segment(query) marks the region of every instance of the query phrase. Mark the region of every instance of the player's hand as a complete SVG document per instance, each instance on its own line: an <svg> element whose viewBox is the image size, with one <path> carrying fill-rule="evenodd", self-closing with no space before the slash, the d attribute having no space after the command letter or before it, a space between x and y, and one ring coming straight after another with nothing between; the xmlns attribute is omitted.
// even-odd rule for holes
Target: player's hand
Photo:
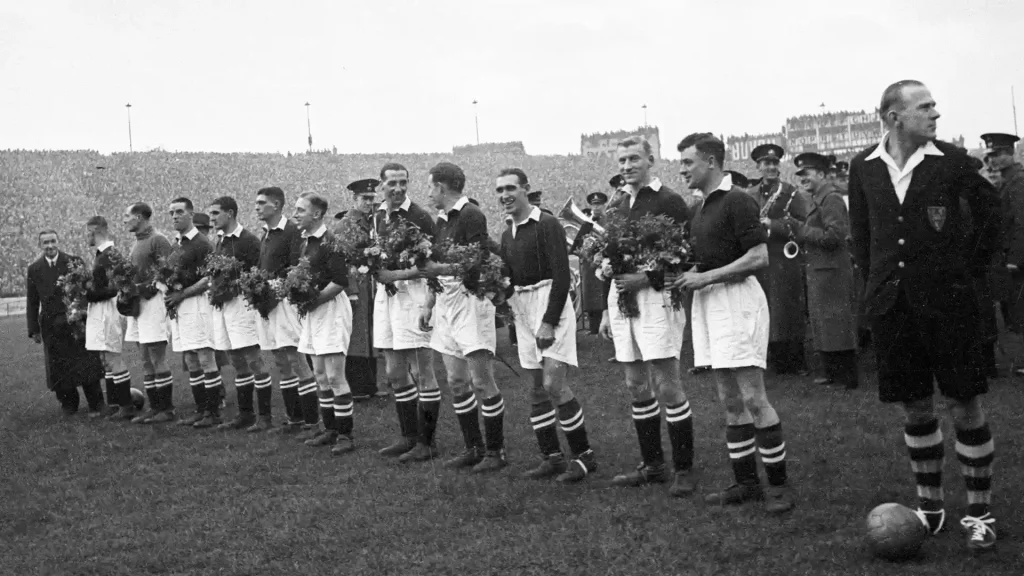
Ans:
<svg viewBox="0 0 1024 576"><path fill-rule="evenodd" d="M607 310L605 310L602 315L602 318L599 327L599 335L607 340L612 340L612 334L609 314Z"/></svg>
<svg viewBox="0 0 1024 576"><path fill-rule="evenodd" d="M445 266L436 262L431 261L427 261L424 267L419 269L422 277L434 279L443 274Z"/></svg>
<svg viewBox="0 0 1024 576"><path fill-rule="evenodd" d="M706 273L694 272L684 272L679 278L676 283L676 287L691 291L698 290L710 285L710 279Z"/></svg>
<svg viewBox="0 0 1024 576"><path fill-rule="evenodd" d="M1017 265L1008 263L1007 265L1006 263L1006 267L1011 273L1019 271L1019 267Z"/></svg>
<svg viewBox="0 0 1024 576"><path fill-rule="evenodd" d="M39 333L34 333L36 334L31 334L30 337L36 344L40 344L42 340L41 339L41 334Z"/></svg>
<svg viewBox="0 0 1024 576"><path fill-rule="evenodd" d="M640 272L641 273L621 274L614 277L618 292L637 292L642 289L646 288L650 286L649 280L647 274Z"/></svg>
<svg viewBox="0 0 1024 576"><path fill-rule="evenodd" d="M419 317L419 330L426 332L432 331L433 328L431 324L432 314L432 307L422 307Z"/></svg>
<svg viewBox="0 0 1024 576"><path fill-rule="evenodd" d="M536 335L536 340L538 349L543 350L553 345L555 341L555 328L547 323L542 323L542 324Z"/></svg>
<svg viewBox="0 0 1024 576"><path fill-rule="evenodd" d="M182 291L172 292L165 295L164 299L165 307L170 308L176 308L184 299L184 295Z"/></svg>
<svg viewBox="0 0 1024 576"><path fill-rule="evenodd" d="M771 223L771 219L766 217L760 220L761 224L767 227L770 227Z"/></svg>

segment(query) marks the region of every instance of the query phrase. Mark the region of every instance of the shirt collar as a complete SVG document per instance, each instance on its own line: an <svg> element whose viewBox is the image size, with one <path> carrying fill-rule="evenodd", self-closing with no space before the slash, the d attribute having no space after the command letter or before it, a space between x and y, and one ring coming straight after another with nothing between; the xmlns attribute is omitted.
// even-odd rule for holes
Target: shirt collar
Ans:
<svg viewBox="0 0 1024 576"><path fill-rule="evenodd" d="M527 217L521 222L516 223L511 215L507 219L511 224L512 236L515 238L518 228L526 224L531 221L539 222L542 212L538 207L534 206Z"/></svg>
<svg viewBox="0 0 1024 576"><path fill-rule="evenodd" d="M630 206L631 208L636 199L640 190L648 188L657 193L662 187L662 183L658 177L654 177L646 186L634 191L632 187L627 185L623 189L630 197Z"/></svg>
<svg viewBox="0 0 1024 576"><path fill-rule="evenodd" d="M723 178L718 187L710 192L706 197L709 198L720 191L728 191L732 189L733 185L731 174L723 174ZM699 189L694 191L694 196L704 197L704 193Z"/></svg>
<svg viewBox="0 0 1024 576"><path fill-rule="evenodd" d="M283 230L286 228L287 220L283 215L278 222L279 223L272 228L274 230ZM272 230L265 221L262 222L262 226L266 231Z"/></svg>
<svg viewBox="0 0 1024 576"><path fill-rule="evenodd" d="M412 202L410 197L406 196L406 198L403 203L399 206L398 210L408 212ZM379 210L385 211L387 213L391 213L389 202L386 200L380 204Z"/></svg>
<svg viewBox="0 0 1024 576"><path fill-rule="evenodd" d="M301 235L303 239L311 237L320 238L326 233L326 225L322 223L314 232L310 233L303 231Z"/></svg>
<svg viewBox="0 0 1024 576"><path fill-rule="evenodd" d="M110 248L114 245L113 241L107 240L96 247L97 253L101 253Z"/></svg>
<svg viewBox="0 0 1024 576"><path fill-rule="evenodd" d="M44 255L44 257L50 265L55 265L59 257L59 253L58 256L53 257L52 259L49 257Z"/></svg>
<svg viewBox="0 0 1024 576"><path fill-rule="evenodd" d="M229 234L225 234L223 230L218 230L218 236L222 237L232 237L239 238L244 227L240 224L238 224L233 232Z"/></svg>
<svg viewBox="0 0 1024 576"><path fill-rule="evenodd" d="M193 226L190 230L183 235L179 232L176 233L176 237L179 241L183 237L191 241L199 233L197 228Z"/></svg>
<svg viewBox="0 0 1024 576"><path fill-rule="evenodd" d="M439 218L440 218L446 221L448 220L448 214L455 211L460 211L468 202L468 197L464 195L457 200L450 210L446 211L442 210L439 211Z"/></svg>
<svg viewBox="0 0 1024 576"><path fill-rule="evenodd" d="M865 160L880 159L887 160L894 164L896 164L885 147L891 132L886 132L882 137L879 143L875 149ZM914 154L920 153L924 155L945 156L935 145L933 141L929 141L924 145L915 150Z"/></svg>

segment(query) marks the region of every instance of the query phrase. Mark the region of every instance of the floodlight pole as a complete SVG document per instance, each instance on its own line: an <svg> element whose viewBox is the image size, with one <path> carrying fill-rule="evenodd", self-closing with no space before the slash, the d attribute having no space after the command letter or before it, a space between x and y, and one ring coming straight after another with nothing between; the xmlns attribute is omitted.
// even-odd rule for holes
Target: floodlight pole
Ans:
<svg viewBox="0 0 1024 576"><path fill-rule="evenodd" d="M646 103L642 105L642 106L644 118L644 127L647 128L648 126L647 107Z"/></svg>
<svg viewBox="0 0 1024 576"><path fill-rule="evenodd" d="M479 147L480 143L479 130L478 111L477 105L479 101L475 100L472 103L474 107L474 113L476 136L476 143Z"/></svg>
<svg viewBox="0 0 1024 576"><path fill-rule="evenodd" d="M131 122L130 110L132 106L129 102L126 105L128 126L129 144L129 150L131 154L133 151L132 135Z"/></svg>
<svg viewBox="0 0 1024 576"><path fill-rule="evenodd" d="M307 114L307 121L308 143L308 147L310 154L312 151L312 145L313 141L312 138L311 133L310 110L309 112L310 103L306 101L305 105Z"/></svg>

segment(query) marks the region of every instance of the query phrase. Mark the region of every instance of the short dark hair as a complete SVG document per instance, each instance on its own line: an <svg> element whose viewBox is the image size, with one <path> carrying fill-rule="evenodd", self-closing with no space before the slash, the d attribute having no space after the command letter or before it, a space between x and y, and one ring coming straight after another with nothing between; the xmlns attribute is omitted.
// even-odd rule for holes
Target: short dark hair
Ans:
<svg viewBox="0 0 1024 576"><path fill-rule="evenodd" d="M226 212L230 211L233 212L233 217L238 218L238 206L236 201L233 197L227 196L221 196L210 202L209 206L216 205L220 206L221 210Z"/></svg>
<svg viewBox="0 0 1024 576"><path fill-rule="evenodd" d="M449 162L441 162L430 169L429 174L432 178L434 183L444 184L450 191L461 193L465 187L466 179L464 172L459 166Z"/></svg>
<svg viewBox="0 0 1024 576"><path fill-rule="evenodd" d="M625 148L640 145L645 155L649 156L653 155L653 149L647 138L641 135L632 135L621 140L617 144L617 148Z"/></svg>
<svg viewBox="0 0 1024 576"><path fill-rule="evenodd" d="M108 225L107 220L102 216L98 215L94 215L86 221L86 226L95 226L99 227L103 229L107 229Z"/></svg>
<svg viewBox="0 0 1024 576"><path fill-rule="evenodd" d="M298 197L301 199L306 199L314 209L321 211L321 218L326 216L329 206L328 201L318 194L311 192L305 192Z"/></svg>
<svg viewBox="0 0 1024 576"><path fill-rule="evenodd" d="M409 174L409 170L403 165L399 163L395 162L387 162L381 169L379 175L380 180L383 181L385 180L385 173L388 171L405 171L408 178Z"/></svg>
<svg viewBox="0 0 1024 576"><path fill-rule="evenodd" d="M506 168L499 171L498 177L502 177L511 175L515 175L518 179L518 183L521 187L529 184L528 178L526 174L522 169L518 168Z"/></svg>
<svg viewBox="0 0 1024 576"><path fill-rule="evenodd" d="M262 188L257 191L257 196L263 195L269 199L278 203L279 205L279 209L283 209L285 206L285 192L279 187L273 186L275 187L268 187Z"/></svg>
<svg viewBox="0 0 1024 576"><path fill-rule="evenodd" d="M130 206L129 213L133 215L140 215L143 219L147 220L151 219L153 212L151 207L147 203L143 202L136 202Z"/></svg>
<svg viewBox="0 0 1024 576"><path fill-rule="evenodd" d="M724 163L725 153L725 147L723 142L712 133L692 133L684 138L677 146L677 151L681 152L691 147L695 147L697 151L707 159L709 157L714 158L718 167L722 168Z"/></svg>
<svg viewBox="0 0 1024 576"><path fill-rule="evenodd" d="M884 91L881 98L879 110L880 117L885 121L885 116L893 107L904 104L903 88L908 87L923 87L924 85L921 81L907 79L896 82L888 86Z"/></svg>
<svg viewBox="0 0 1024 576"><path fill-rule="evenodd" d="M48 234L52 234L58 237L59 238L57 231L51 228L48 228L40 230L37 236L37 241L42 236Z"/></svg>
<svg viewBox="0 0 1024 576"><path fill-rule="evenodd" d="M192 202L189 198L185 197L177 197L171 201L171 204L179 203L183 203L189 212L194 212L194 207Z"/></svg>

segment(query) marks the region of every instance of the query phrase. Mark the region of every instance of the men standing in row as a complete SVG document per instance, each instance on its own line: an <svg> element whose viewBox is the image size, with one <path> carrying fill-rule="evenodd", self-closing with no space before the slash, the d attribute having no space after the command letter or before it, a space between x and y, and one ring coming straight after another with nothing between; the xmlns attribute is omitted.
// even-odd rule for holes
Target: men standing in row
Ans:
<svg viewBox="0 0 1024 576"><path fill-rule="evenodd" d="M380 455L422 461L436 456L433 435L440 404L440 393L433 367L433 352L430 348L431 333L419 325L421 311L431 305L426 282L420 269L397 270L379 270L373 314L373 345L383 351L387 378L393 394L401 437L394 443L379 451ZM407 168L397 163L386 163L379 173L385 199L377 210L374 226L376 238L386 233L390 227L404 221L433 239L435 230L434 218L408 196L409 173ZM384 288L389 282L398 290L392 295ZM404 456L415 449L415 454Z"/></svg>
<svg viewBox="0 0 1024 576"><path fill-rule="evenodd" d="M991 467L994 455L992 435L979 399L989 389L976 336L978 321L977 304L970 275L985 274L999 243L1000 209L997 191L971 167L967 155L950 144L936 141L937 109L929 91L920 81L904 80L887 87L881 98L880 115L888 130L879 144L864 151L851 161L849 194L852 236L858 265L868 274L864 305L873 322L872 335L877 354L880 401L901 404L905 415L904 433L920 500L919 514L931 533L938 533L945 524L944 496L941 479L944 453L943 438L933 399L935 381L948 402L956 434L956 452L967 487L967 510L960 523L968 531L967 546L974 551L995 546L994 519L989 509L991 498ZM973 225L969 237L960 198L967 200Z"/></svg>
<svg viewBox="0 0 1024 576"><path fill-rule="evenodd" d="M466 451L445 464L451 468L463 468L471 466L474 473L489 473L507 466L504 442L504 402L494 378L492 361L496 347L495 306L490 300L477 298L464 290L462 279L455 277L453 265L429 261L424 274L439 280L443 291L435 296L430 292L430 307L423 309L420 319L421 328L426 329L433 319L431 347L442 355L466 446ZM486 218L480 209L469 202L464 192L466 177L461 168L451 163L442 162L430 169L428 179L432 203L441 213L438 222L436 240L439 244L447 241L456 246L464 246L476 243L486 245L488 239ZM484 438L480 437L479 424L476 415L477 395L479 395L484 427Z"/></svg>
<svg viewBox="0 0 1024 576"><path fill-rule="evenodd" d="M157 290L152 282L159 260L168 256L173 248L167 238L159 232L155 231L151 223L152 208L142 201L129 206L124 213L123 220L127 228L135 237L135 243L131 251L131 261L136 270L135 282L138 294L138 305L128 317L124 341L137 342L141 350L144 378L144 388L149 404L149 409L131 419L133 423L145 424L167 422L174 419L173 402L173 379L167 361L168 331L164 295ZM129 397L124 397L121 405L124 418L133 410Z"/></svg>
<svg viewBox="0 0 1024 576"><path fill-rule="evenodd" d="M849 219L845 203L836 188L827 182L828 162L824 156L814 153L804 153L796 157L794 162L804 191L812 196L807 219L803 222L792 220L787 224L795 231L795 238L802 247L806 263L807 305L814 346L822 360L825 376L818 384L842 384L847 389L857 389L859 381L856 348L856 325L852 306L853 272L847 241L849 230Z"/></svg>
<svg viewBox="0 0 1024 576"><path fill-rule="evenodd" d="M611 282L607 308L603 315L600 330L601 335L613 341L616 360L624 365L626 385L632 395L632 414L638 438L642 461L634 471L615 476L612 483L619 486L637 486L668 481L670 474L666 466L661 439L661 402L666 416L674 466L674 481L669 491L672 496L687 496L695 490L695 480L691 472L693 461L693 426L691 409L682 386L679 364L685 321L685 312L666 305L663 293L663 274L653 272L618 275ZM623 197L614 212L632 221L648 215L669 217L682 227L689 222L689 211L682 196L665 186L650 173L654 162L654 155L650 143L642 137L630 137L619 142L616 151L620 171L624 178ZM617 305L619 291L628 293L637 299L639 317L627 318Z"/></svg>
<svg viewBox="0 0 1024 576"><path fill-rule="evenodd" d="M26 314L29 337L43 346L47 388L55 393L65 416L71 416L77 413L80 404L78 388L82 388L92 417L102 416L106 409L99 380L104 376L98 354L86 350L77 320L68 317L68 311L63 299L64 294L58 283L59 278L68 272L71 266L83 264L81 258L61 252L56 231L48 229L38 233L38 241L43 254L28 267L26 283Z"/></svg>
<svg viewBox="0 0 1024 576"><path fill-rule="evenodd" d="M570 268L565 231L556 217L546 214L528 202L529 185L527 175L519 168L501 170L496 183L499 200L510 221L502 235L499 254L508 267L514 293L510 301L518 334L522 336L518 348L520 364L533 380L531 421L542 456L541 464L524 475L529 478L542 479L554 477L559 483L578 482L597 469L597 463L586 433L583 410L567 383L567 366L577 366L576 331L573 307L569 298ZM562 427L572 458L567 461L559 442L556 423Z"/></svg>
<svg viewBox="0 0 1024 576"><path fill-rule="evenodd" d="M802 257L788 258L784 255L786 243L794 238L787 217L801 222L806 221L808 198L789 184L780 180L779 164L785 153L782 147L774 144L763 144L753 149L751 156L762 176L760 183L748 191L758 203L762 222L768 233L769 267L757 271L756 275L768 300L770 313L769 364L777 374L799 373L805 369L804 346L806 331L806 308Z"/></svg>
<svg viewBox="0 0 1024 576"><path fill-rule="evenodd" d="M249 308L241 295L236 295L230 299L211 306L212 337L213 347L216 352L226 353L235 371L235 388L238 413L235 418L220 425L219 429L238 429L254 427L264 430L272 426L270 413L271 389L271 379L264 366L256 327L257 313ZM238 205L234 197L224 196L214 200L207 209L217 233L214 252L219 255L232 258L239 262L244 273L259 265L260 251L260 240L237 221ZM258 395L259 423L254 413L254 393Z"/></svg>
<svg viewBox="0 0 1024 576"><path fill-rule="evenodd" d="M734 505L767 497L765 511L775 514L790 510L794 504L787 488L785 444L780 419L768 399L764 383L769 330L768 303L759 284L751 275L769 264L765 231L760 224L757 204L721 172L726 150L723 142L710 133L694 133L679 142L681 174L691 189L700 189L706 199L689 226L698 268L682 274L674 280L674 286L693 291L692 310L695 365L711 367L726 414L726 439L736 483L718 492L707 494L704 500L710 504ZM756 455L759 451L768 479L768 491L762 488L757 470Z"/></svg>
<svg viewBox="0 0 1024 576"><path fill-rule="evenodd" d="M331 247L333 238L323 221L329 207L327 201L317 194L305 193L296 202L294 218L303 238L300 257L309 260L311 274L318 296L311 310L300 319L300 337L298 351L311 357L317 382L319 386L318 397L323 428L318 435L305 441L308 446L333 446L332 454L339 455L354 451L353 436L353 400L345 375L345 361L352 328L352 309L345 290L348 285L348 270L344 255Z"/></svg>
<svg viewBox="0 0 1024 576"><path fill-rule="evenodd" d="M261 350L272 352L280 375L279 385L286 412L286 420L281 429L284 433L296 433L303 425L303 415L306 410L312 411L311 420L315 426L317 419L316 382L310 367L297 351L299 340L299 321L295 306L285 299L277 303L270 312L267 319L257 318L257 331ZM260 246L260 268L281 280L286 276L288 268L298 263L302 240L300 232L293 222L284 217L285 193L278 187L268 187L258 190L256 197L256 213L264 228ZM266 402L267 415L270 416L269 389L263 392L257 391L261 405ZM309 399L305 408L300 400L299 390L304 391ZM258 432L266 426L249 428L249 432Z"/></svg>

